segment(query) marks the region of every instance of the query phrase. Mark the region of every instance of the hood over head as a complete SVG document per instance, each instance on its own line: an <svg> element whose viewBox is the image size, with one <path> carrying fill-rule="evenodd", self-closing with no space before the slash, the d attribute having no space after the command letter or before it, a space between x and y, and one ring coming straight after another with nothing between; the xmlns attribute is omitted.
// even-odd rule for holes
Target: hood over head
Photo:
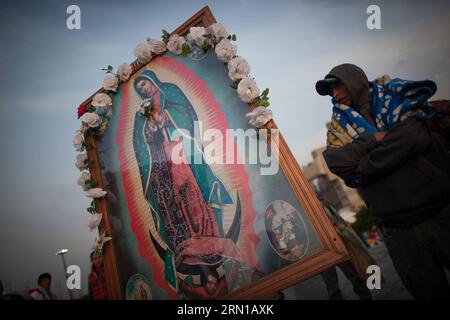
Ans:
<svg viewBox="0 0 450 320"><path fill-rule="evenodd" d="M352 108L356 110L368 120L373 122L370 113L370 87L368 79L363 70L354 64L345 63L347 64L342 64L335 67L327 74L323 80L319 80L316 84L316 89L319 94L324 95L332 95L331 88L332 84L338 80L343 83L351 95L352 101Z"/></svg>

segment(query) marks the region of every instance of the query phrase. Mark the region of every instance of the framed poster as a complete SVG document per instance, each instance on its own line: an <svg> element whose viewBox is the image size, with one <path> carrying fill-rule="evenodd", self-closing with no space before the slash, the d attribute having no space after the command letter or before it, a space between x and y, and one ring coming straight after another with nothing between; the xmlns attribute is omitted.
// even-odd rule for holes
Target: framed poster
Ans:
<svg viewBox="0 0 450 320"><path fill-rule="evenodd" d="M273 121L267 123L268 137L250 126L246 114L254 107L241 101L232 86L227 67L218 59L213 50L194 50L184 57L167 51L144 65L133 63L133 73L128 81L121 83L113 97L108 130L99 139L89 136L88 156L92 176L107 193L107 197L96 200L96 206L103 215L102 229L108 230L113 239L104 250L110 297L129 299L168 299L269 298L279 291L347 259L345 249L322 210L318 201ZM173 33L183 35L193 26L208 26L216 21L206 6ZM141 112L146 100L152 102L152 114ZM270 162L260 160L262 146ZM240 134L245 143L235 142ZM257 148L250 147L256 142Z"/></svg>

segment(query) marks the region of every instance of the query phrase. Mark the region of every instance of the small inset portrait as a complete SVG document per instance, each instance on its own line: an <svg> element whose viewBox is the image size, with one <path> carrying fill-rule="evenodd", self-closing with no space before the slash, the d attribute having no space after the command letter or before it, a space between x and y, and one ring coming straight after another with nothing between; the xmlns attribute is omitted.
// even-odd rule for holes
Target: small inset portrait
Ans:
<svg viewBox="0 0 450 320"><path fill-rule="evenodd" d="M265 226L270 243L275 250L282 258L290 261L294 261L298 260L306 254L308 243L308 233L303 220L299 213L292 205L285 201L281 200L277 200L270 203L265 212Z"/></svg>

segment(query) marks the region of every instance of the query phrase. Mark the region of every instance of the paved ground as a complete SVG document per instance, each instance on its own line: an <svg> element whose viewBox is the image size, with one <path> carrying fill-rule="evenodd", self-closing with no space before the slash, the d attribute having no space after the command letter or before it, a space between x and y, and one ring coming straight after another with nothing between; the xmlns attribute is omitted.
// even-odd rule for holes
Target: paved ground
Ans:
<svg viewBox="0 0 450 320"><path fill-rule="evenodd" d="M393 266L385 246L382 242L376 247L370 249L371 254L377 262L385 279L385 283L381 285L381 289L372 291L373 298L377 300L385 300L412 299L411 296L403 286ZM286 299L293 299L326 300L328 297L325 285L320 275L307 280L295 286L284 291ZM338 269L339 282L343 297L343 299L350 300L358 299L358 297L354 294L352 286L339 268Z"/></svg>

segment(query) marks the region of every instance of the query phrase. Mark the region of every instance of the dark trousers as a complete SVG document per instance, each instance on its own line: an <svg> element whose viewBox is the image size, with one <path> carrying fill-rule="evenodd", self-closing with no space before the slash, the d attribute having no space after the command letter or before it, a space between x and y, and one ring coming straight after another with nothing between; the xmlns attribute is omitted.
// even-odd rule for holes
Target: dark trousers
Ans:
<svg viewBox="0 0 450 320"><path fill-rule="evenodd" d="M450 299L450 286L443 267L449 269L450 265L450 206L447 207L430 219L406 229L393 228L384 226L381 227L385 242L395 268L404 285L411 295L417 299Z"/></svg>
<svg viewBox="0 0 450 320"><path fill-rule="evenodd" d="M357 274L356 270L351 262L347 261L338 265L339 267L347 278L353 285L353 290L358 296L362 300L371 300L372 298L371 294L365 282L360 279ZM321 275L326 285L327 290L330 300L342 300L342 295L341 291L339 287L338 276L336 268L331 268L321 273Z"/></svg>

